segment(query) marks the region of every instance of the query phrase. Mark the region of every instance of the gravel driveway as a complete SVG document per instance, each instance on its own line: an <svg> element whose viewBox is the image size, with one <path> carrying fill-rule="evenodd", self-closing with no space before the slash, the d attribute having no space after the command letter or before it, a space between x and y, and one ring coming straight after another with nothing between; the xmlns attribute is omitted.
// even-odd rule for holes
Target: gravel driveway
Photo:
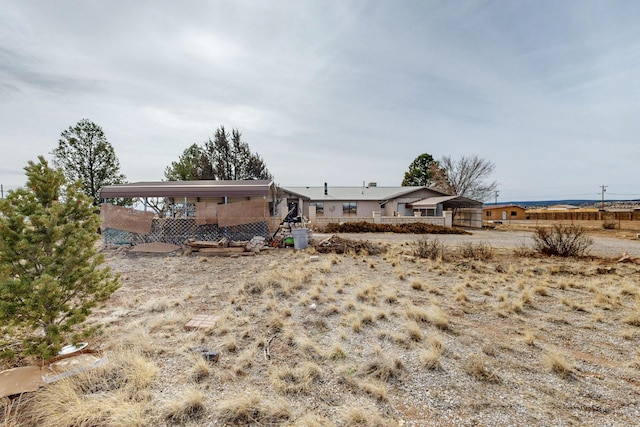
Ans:
<svg viewBox="0 0 640 427"><path fill-rule="evenodd" d="M341 237L352 239L386 242L395 242L414 241L424 237L437 239L450 246L456 246L468 242L478 243L483 242L497 248L516 248L524 246L532 247L532 232L528 231L477 230L467 235L428 235L385 233L340 233ZM612 257L620 256L625 252L632 257L640 257L640 240L634 237L624 238L592 236L594 243L589 249L589 254ZM331 236L330 234L320 233L313 233L314 238L321 239Z"/></svg>

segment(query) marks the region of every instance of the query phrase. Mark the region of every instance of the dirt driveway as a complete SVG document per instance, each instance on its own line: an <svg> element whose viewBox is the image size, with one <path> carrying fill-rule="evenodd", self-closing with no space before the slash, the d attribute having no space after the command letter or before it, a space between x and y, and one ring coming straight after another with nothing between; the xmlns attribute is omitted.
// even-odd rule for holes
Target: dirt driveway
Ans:
<svg viewBox="0 0 640 427"><path fill-rule="evenodd" d="M532 231L475 230L467 235L428 235L385 233L341 233L340 236L345 238L377 242L398 243L415 241L423 237L437 239L450 246L457 246L469 242L477 243L484 242L496 248L516 248L525 246L532 247ZM609 237L598 235L590 235L594 243L589 249L590 254L609 257L621 256L625 252L633 257L640 257L640 240L633 235L626 237ZM330 236L330 234L314 233L313 238L322 239Z"/></svg>

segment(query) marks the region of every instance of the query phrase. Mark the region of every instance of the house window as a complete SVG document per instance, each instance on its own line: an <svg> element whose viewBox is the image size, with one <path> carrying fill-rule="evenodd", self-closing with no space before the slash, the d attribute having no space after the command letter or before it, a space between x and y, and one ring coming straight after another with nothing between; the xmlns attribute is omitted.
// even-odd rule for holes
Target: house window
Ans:
<svg viewBox="0 0 640 427"><path fill-rule="evenodd" d="M517 216L517 212L515 211L511 211L510 214L512 217Z"/></svg>
<svg viewBox="0 0 640 427"><path fill-rule="evenodd" d="M323 215L324 213L324 206L323 202L312 202L311 201L310 206L315 206L316 208L316 215Z"/></svg>
<svg viewBox="0 0 640 427"><path fill-rule="evenodd" d="M492 216L492 212L490 211L486 211L486 217L490 217Z"/></svg>
<svg viewBox="0 0 640 427"><path fill-rule="evenodd" d="M343 202L343 214L356 214L357 212L357 203L355 202Z"/></svg>

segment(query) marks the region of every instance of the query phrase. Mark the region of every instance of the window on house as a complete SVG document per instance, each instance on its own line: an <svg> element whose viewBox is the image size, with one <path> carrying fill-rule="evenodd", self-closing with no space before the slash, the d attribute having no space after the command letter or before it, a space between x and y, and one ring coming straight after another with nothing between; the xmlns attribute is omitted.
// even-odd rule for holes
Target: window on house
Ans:
<svg viewBox="0 0 640 427"><path fill-rule="evenodd" d="M357 203L355 202L343 202L343 214L356 214L357 212Z"/></svg>
<svg viewBox="0 0 640 427"><path fill-rule="evenodd" d="M490 211L486 211L486 217L490 217L492 216L492 212Z"/></svg>
<svg viewBox="0 0 640 427"><path fill-rule="evenodd" d="M512 217L515 216L517 216L517 212L515 211L511 211L510 214Z"/></svg>
<svg viewBox="0 0 640 427"><path fill-rule="evenodd" d="M323 215L324 213L324 206L323 202L312 202L311 201L310 206L315 206L316 208L316 215Z"/></svg>

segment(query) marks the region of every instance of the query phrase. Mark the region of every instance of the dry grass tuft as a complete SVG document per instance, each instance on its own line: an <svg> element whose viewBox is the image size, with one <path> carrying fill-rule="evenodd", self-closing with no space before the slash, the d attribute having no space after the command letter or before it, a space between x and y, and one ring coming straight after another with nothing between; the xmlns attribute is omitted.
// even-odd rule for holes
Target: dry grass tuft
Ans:
<svg viewBox="0 0 640 427"><path fill-rule="evenodd" d="M362 408L351 407L345 410L343 414L343 421L345 425L354 426L379 427L394 427L398 426L397 420L387 419L377 414L374 410Z"/></svg>
<svg viewBox="0 0 640 427"><path fill-rule="evenodd" d="M275 390L285 394L308 393L311 389L313 381L318 378L321 373L321 368L315 363L307 361L295 367L279 367L271 376L271 381Z"/></svg>
<svg viewBox="0 0 640 427"><path fill-rule="evenodd" d="M575 370L573 366L569 363L563 355L559 353L551 351L547 351L545 355L545 362L550 371L557 374L563 378L567 378L573 374Z"/></svg>
<svg viewBox="0 0 640 427"><path fill-rule="evenodd" d="M405 312L407 317L418 322L425 322L430 323L444 330L448 329L449 325L448 315L438 306L434 304L424 308L411 304L409 304L406 308Z"/></svg>
<svg viewBox="0 0 640 427"><path fill-rule="evenodd" d="M396 289L386 289L382 294L382 298L385 303L390 305L397 304L399 300L398 293Z"/></svg>
<svg viewBox="0 0 640 427"><path fill-rule="evenodd" d="M211 365L201 354L197 353L193 353L188 355L189 363L189 367L188 374L191 379L196 382L200 382L211 375Z"/></svg>
<svg viewBox="0 0 640 427"><path fill-rule="evenodd" d="M534 288L534 292L536 295L543 296L548 296L548 289L546 286L542 285L539 285Z"/></svg>
<svg viewBox="0 0 640 427"><path fill-rule="evenodd" d="M588 311L586 307L578 302L577 301L569 300L566 298L562 298L561 301L562 304L567 306L576 311L582 312L586 312Z"/></svg>
<svg viewBox="0 0 640 427"><path fill-rule="evenodd" d="M461 303L465 303L469 301L469 298L465 291L461 289L460 289L456 291L455 296L455 300Z"/></svg>
<svg viewBox="0 0 640 427"><path fill-rule="evenodd" d="M534 346L535 344L535 335L530 331L526 331L524 334L522 339L524 343L530 346Z"/></svg>
<svg viewBox="0 0 640 427"><path fill-rule="evenodd" d="M294 347L298 350L308 358L315 360L325 360L327 357L327 355L322 347L318 343L314 341L310 338L306 336L297 336L293 340Z"/></svg>
<svg viewBox="0 0 640 427"><path fill-rule="evenodd" d="M632 326L640 327L640 311L636 311L628 316L624 319L624 323L625 323Z"/></svg>
<svg viewBox="0 0 640 427"><path fill-rule="evenodd" d="M429 337L429 348L423 350L419 355L420 360L424 366L428 369L435 370L441 368L441 362L442 356L444 352L444 347L442 341L440 337L436 335Z"/></svg>
<svg viewBox="0 0 640 427"><path fill-rule="evenodd" d="M172 423L183 423L199 419L205 411L205 404L207 397L203 392L195 388L187 388L179 397L179 398L167 404L164 410L164 418Z"/></svg>
<svg viewBox="0 0 640 427"><path fill-rule="evenodd" d="M409 339L415 342L419 342L422 341L423 337L422 332L419 325L414 321L408 321L405 325L405 329Z"/></svg>
<svg viewBox="0 0 640 427"><path fill-rule="evenodd" d="M494 383L500 382L500 378L484 357L477 355L470 355L465 361L463 365L464 371L469 375L479 380Z"/></svg>
<svg viewBox="0 0 640 427"><path fill-rule="evenodd" d="M403 370L404 366L400 360L390 355L380 355L371 360L364 363L357 373L361 376L367 376L378 379L385 382L393 378L399 378Z"/></svg>
<svg viewBox="0 0 640 427"><path fill-rule="evenodd" d="M138 323L135 323L129 327L125 328L124 332L116 344L116 348L135 348L137 349L146 355L150 355L156 352L157 350L156 346L154 346L153 341L147 329L142 325Z"/></svg>
<svg viewBox="0 0 640 427"><path fill-rule="evenodd" d="M379 401L387 401L387 387L385 383L377 380L372 380L361 380L357 382L357 387L365 393Z"/></svg>
<svg viewBox="0 0 640 427"><path fill-rule="evenodd" d="M334 343L328 351L327 355L330 359L334 360L338 360L346 358L346 351L343 346L339 343Z"/></svg>
<svg viewBox="0 0 640 427"><path fill-rule="evenodd" d="M375 284L367 283L369 284L364 284L360 285L356 291L356 297L358 301L363 302L369 303L373 305L377 304L377 300L379 285Z"/></svg>
<svg viewBox="0 0 640 427"><path fill-rule="evenodd" d="M151 393L150 386L158 371L158 366L135 348L114 353L109 359L109 363L56 382L39 391L20 415L19 425L51 427L63 425L73 426L78 425L121 425L118 420L127 419L127 425L138 426L147 425L145 414L148 408ZM95 396L102 396L98 400Z"/></svg>
<svg viewBox="0 0 640 427"><path fill-rule="evenodd" d="M256 393L237 395L219 402L216 408L217 418L219 422L223 424L250 425L277 425L284 424L290 420L291 416L291 409L289 403L284 399L273 396L266 398Z"/></svg>

